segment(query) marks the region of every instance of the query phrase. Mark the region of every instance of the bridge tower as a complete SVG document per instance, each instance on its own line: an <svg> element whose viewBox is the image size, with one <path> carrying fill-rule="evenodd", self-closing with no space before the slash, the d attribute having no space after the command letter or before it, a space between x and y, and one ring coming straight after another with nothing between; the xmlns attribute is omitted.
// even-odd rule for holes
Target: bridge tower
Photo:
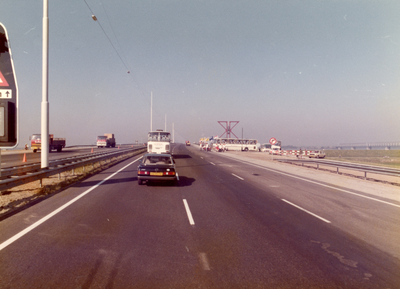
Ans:
<svg viewBox="0 0 400 289"><path fill-rule="evenodd" d="M218 122L225 130L225 131L220 137L222 138L225 133L227 138L231 138L231 134L233 134L238 140L238 138L232 131L232 129L240 122L238 121L218 121ZM234 124L233 126L231 125Z"/></svg>

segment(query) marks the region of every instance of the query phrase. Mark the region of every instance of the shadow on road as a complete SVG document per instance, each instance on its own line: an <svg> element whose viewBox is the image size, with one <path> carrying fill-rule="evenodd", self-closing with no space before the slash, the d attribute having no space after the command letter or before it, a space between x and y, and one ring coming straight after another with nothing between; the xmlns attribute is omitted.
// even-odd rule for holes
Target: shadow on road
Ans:
<svg viewBox="0 0 400 289"><path fill-rule="evenodd" d="M174 159L178 159L193 158L189 155L184 154L186 155L181 154L183 155L179 154L174 154L172 155Z"/></svg>

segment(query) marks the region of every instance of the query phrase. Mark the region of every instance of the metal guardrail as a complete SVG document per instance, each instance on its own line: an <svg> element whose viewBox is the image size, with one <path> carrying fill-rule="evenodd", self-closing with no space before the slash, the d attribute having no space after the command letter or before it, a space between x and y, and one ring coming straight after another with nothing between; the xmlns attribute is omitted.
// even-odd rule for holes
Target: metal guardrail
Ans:
<svg viewBox="0 0 400 289"><path fill-rule="evenodd" d="M39 163L24 166L20 166L7 169L2 169L2 179L4 174L8 175L0 181L0 192L10 188L37 180L41 180L44 178L77 168L86 166L92 164L105 160L111 159L126 154L131 154L136 155L147 151L147 148L135 148L133 149L121 149L117 151L114 150L109 152L99 153L74 157L51 161L49 164L49 168L41 169Z"/></svg>
<svg viewBox="0 0 400 289"><path fill-rule="evenodd" d="M293 163L301 163L303 167L305 163L306 164L316 164L318 170L320 165L335 167L337 168L337 174L340 168L354 170L364 172L364 178L367 178L367 173L381 174L400 177L400 170L396 169L382 167L376 166L365 165L352 163L341 162L324 160L290 159L273 159L280 162Z"/></svg>
<svg viewBox="0 0 400 289"><path fill-rule="evenodd" d="M8 178L8 177L17 176L30 172L31 173L41 170L41 162L32 163L16 166L1 169L1 173L0 180ZM108 155L115 152L107 150L102 152L90 153L54 160L49 160L49 167L53 167L64 164L69 163L76 162L90 158L104 156ZM122 148L119 152L125 151Z"/></svg>

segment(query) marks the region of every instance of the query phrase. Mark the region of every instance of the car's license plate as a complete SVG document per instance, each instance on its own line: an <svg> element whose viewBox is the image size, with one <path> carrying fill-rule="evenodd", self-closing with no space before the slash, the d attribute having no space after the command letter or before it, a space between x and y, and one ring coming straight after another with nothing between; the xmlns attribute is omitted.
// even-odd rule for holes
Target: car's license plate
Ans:
<svg viewBox="0 0 400 289"><path fill-rule="evenodd" d="M161 172L150 172L150 175L153 176L161 176L164 174Z"/></svg>

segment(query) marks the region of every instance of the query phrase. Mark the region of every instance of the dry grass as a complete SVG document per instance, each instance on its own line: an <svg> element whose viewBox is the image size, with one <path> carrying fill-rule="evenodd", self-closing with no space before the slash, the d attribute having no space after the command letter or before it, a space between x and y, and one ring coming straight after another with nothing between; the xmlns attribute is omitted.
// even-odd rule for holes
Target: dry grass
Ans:
<svg viewBox="0 0 400 289"><path fill-rule="evenodd" d="M356 163L374 165L400 169L400 150L339 150L327 150L325 151L327 159L345 161Z"/></svg>

